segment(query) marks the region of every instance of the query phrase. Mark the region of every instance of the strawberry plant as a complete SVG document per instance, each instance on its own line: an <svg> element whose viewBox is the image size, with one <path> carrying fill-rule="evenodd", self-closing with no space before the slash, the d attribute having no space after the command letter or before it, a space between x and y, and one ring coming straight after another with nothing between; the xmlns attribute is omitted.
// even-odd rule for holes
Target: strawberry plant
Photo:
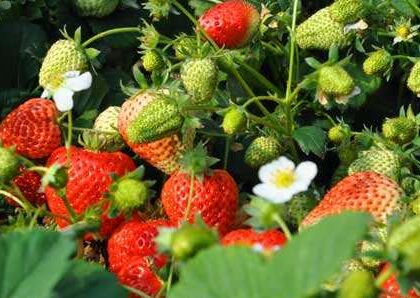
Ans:
<svg viewBox="0 0 420 298"><path fill-rule="evenodd" d="M420 106L417 98L420 94L420 3L416 0L333 0L311 1L287 0L146 0L0 0L0 196L0 298L48 297L237 298L309 297L370 298L420 297Z"/></svg>

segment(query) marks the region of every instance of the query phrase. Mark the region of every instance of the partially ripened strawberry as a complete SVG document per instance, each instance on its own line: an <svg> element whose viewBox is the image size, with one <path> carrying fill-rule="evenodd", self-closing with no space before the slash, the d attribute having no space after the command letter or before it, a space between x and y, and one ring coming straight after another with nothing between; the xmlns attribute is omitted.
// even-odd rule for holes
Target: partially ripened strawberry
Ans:
<svg viewBox="0 0 420 298"><path fill-rule="evenodd" d="M326 216L337 214L346 211L355 211L371 213L376 220L383 222L398 208L398 202L403 192L397 183L383 175L372 172L360 172L347 177L342 180L333 187L325 196L318 206L309 213L300 226L306 226L314 224Z"/></svg>
<svg viewBox="0 0 420 298"><path fill-rule="evenodd" d="M110 270L116 273L120 271L129 258L134 256L141 257L151 257L154 261L156 266L160 268L165 265L167 260L166 257L157 253L157 247L154 239L158 236L158 229L162 227L169 227L170 223L165 220L157 220L143 221L137 218L133 218L133 219L125 223L118 228L109 239L107 249L109 258Z"/></svg>
<svg viewBox="0 0 420 298"><path fill-rule="evenodd" d="M60 146L61 142L61 131L57 122L58 112L53 102L45 99L36 98L29 100L15 109L4 119L0 125L0 139L5 147L15 146L17 153L28 158L35 159L48 157L54 150Z"/></svg>
<svg viewBox="0 0 420 298"><path fill-rule="evenodd" d="M119 131L124 140L138 156L152 165L157 168L168 174L172 173L180 167L179 160L186 147L189 147L189 141L183 143L180 136L176 133L153 142L145 143L134 143L129 141L127 129L137 117L140 112L151 102L158 98L156 91L142 91L132 97L125 102L119 115L118 126ZM191 137L191 142L194 140Z"/></svg>
<svg viewBox="0 0 420 298"><path fill-rule="evenodd" d="M260 15L257 9L251 4L245 0L229 0L214 6L205 12L200 18L200 25L206 32L220 47L233 48L241 47L248 43L248 42L257 31L260 19Z"/></svg>
<svg viewBox="0 0 420 298"><path fill-rule="evenodd" d="M121 284L140 291L154 298L159 292L164 284L162 280L153 272L152 267L148 259L144 257L136 256L127 259L125 263L117 274L117 276ZM130 293L129 298L134 298L139 296Z"/></svg>
<svg viewBox="0 0 420 298"><path fill-rule="evenodd" d="M24 196L27 201L34 205L43 205L46 201L45 194L41 188L41 181L42 177L38 173L34 171L30 171L21 166L19 170L19 174L13 179L13 183L18 187L20 192ZM13 200L6 198L8 203L13 206L18 206Z"/></svg>
<svg viewBox="0 0 420 298"><path fill-rule="evenodd" d="M194 221L196 213L200 214L206 224L212 227L216 227L221 234L227 233L235 220L235 215L238 209L238 188L232 176L226 170L214 170L210 171L208 168L214 160L207 157L204 148L199 146L195 149L186 153L183 159L183 169L174 173L165 183L162 190L161 197L164 209L171 221L178 224L187 218L190 222ZM191 184L194 188L190 191Z"/></svg>
<svg viewBox="0 0 420 298"><path fill-rule="evenodd" d="M71 206L77 214L82 214L90 207L92 207L100 202L107 191L112 182L111 174L122 176L127 173L133 171L136 167L132 159L126 154L119 152L110 153L106 152L96 152L80 148L71 147L70 152L70 167L68 171L68 181L66 187L66 196ZM48 206L54 214L69 217L69 214L62 199L54 188L46 187L46 194ZM101 217L101 227L100 234L105 237L109 236L121 221L122 217L113 218L109 218L107 214L107 204L103 206L104 211ZM67 151L65 147L60 147L52 154L47 163L47 167L56 164L63 165L67 165ZM70 223L62 217L57 217L56 222L61 228L65 227Z"/></svg>
<svg viewBox="0 0 420 298"><path fill-rule="evenodd" d="M277 230L258 231L251 229L238 229L240 230L235 230L227 234L223 237L221 241L222 245L229 246L233 245L240 246L245 246L261 248L266 251L269 251L277 249L285 245L287 241L286 236L281 232Z"/></svg>

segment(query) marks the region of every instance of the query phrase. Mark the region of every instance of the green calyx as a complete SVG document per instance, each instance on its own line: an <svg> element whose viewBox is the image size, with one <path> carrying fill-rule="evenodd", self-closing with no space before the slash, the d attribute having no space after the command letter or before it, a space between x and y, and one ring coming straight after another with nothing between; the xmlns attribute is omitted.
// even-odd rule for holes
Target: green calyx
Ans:
<svg viewBox="0 0 420 298"><path fill-rule="evenodd" d="M325 66L321 68L319 72L318 83L318 87L321 91L327 95L337 97L350 95L355 88L355 84L353 79L343 67L339 65L334 65L332 66Z"/></svg>
<svg viewBox="0 0 420 298"><path fill-rule="evenodd" d="M196 147L186 152L181 159L181 170L186 173L200 179L208 172L211 166L215 164L219 161L217 158L209 157L205 148L203 144L199 143Z"/></svg>
<svg viewBox="0 0 420 298"><path fill-rule="evenodd" d="M42 187L44 190L47 186L51 186L55 189L63 189L66 185L68 181L68 168L58 164L53 164L53 165L49 167L45 173L42 178Z"/></svg>
<svg viewBox="0 0 420 298"><path fill-rule="evenodd" d="M155 71L161 69L165 64L163 59L161 55L158 51L154 50L149 50L144 53L144 54L142 58L142 61L144 69L149 72Z"/></svg>
<svg viewBox="0 0 420 298"><path fill-rule="evenodd" d="M336 0L329 8L331 19L337 22L342 23L348 23L353 22L360 18L362 14L364 6L363 0Z"/></svg>
<svg viewBox="0 0 420 298"><path fill-rule="evenodd" d="M187 58L192 57L196 51L197 45L197 41L195 37L194 37L183 35L179 37L178 37L175 42L173 46L174 51L175 53L175 57L179 60L183 60Z"/></svg>
<svg viewBox="0 0 420 298"><path fill-rule="evenodd" d="M363 68L364 72L368 75L381 75L387 72L390 68L392 64L392 57L390 53L383 49L381 49L369 54L369 57L365 60L363 64Z"/></svg>
<svg viewBox="0 0 420 298"><path fill-rule="evenodd" d="M100 18L110 15L118 7L120 0L75 0L74 3L77 11L79 15L84 17L88 16Z"/></svg>
<svg viewBox="0 0 420 298"><path fill-rule="evenodd" d="M354 161L349 167L348 172L350 175L357 172L371 171L385 175L395 180L398 180L400 172L401 166L400 159L398 155L392 151L384 149L378 148L371 148L370 150L364 151L359 154L359 158Z"/></svg>
<svg viewBox="0 0 420 298"><path fill-rule="evenodd" d="M233 135L241 132L245 129L247 121L247 118L245 114L241 110L236 107L230 109L225 115L222 123L222 127L224 132L229 135Z"/></svg>
<svg viewBox="0 0 420 298"><path fill-rule="evenodd" d="M243 207L244 211L251 217L245 222L254 228L259 229L268 229L278 227L278 222L277 224L276 218L284 216L282 215L287 215L287 211L284 204L275 204L256 196L250 196L251 200L249 204L248 204Z"/></svg>
<svg viewBox="0 0 420 298"><path fill-rule="evenodd" d="M148 104L137 116L128 128L127 133L130 142L137 143L147 143L155 141L175 133L180 130L184 122L184 118L181 114L177 105L173 100L165 96L160 96Z"/></svg>
<svg viewBox="0 0 420 298"><path fill-rule="evenodd" d="M5 148L0 146L0 184L4 184L8 183L18 174L19 170L20 163L18 158L16 154L13 150Z"/></svg>
<svg viewBox="0 0 420 298"><path fill-rule="evenodd" d="M375 288L375 284L374 279L371 273L367 271L353 271L345 278L343 282L339 291L338 298L372 298L377 297L377 289Z"/></svg>
<svg viewBox="0 0 420 298"><path fill-rule="evenodd" d="M402 117L395 118L390 118L386 119L382 126L382 132L384 137L388 140L400 145L406 144L410 142L417 136L418 132L417 124L415 120L410 118Z"/></svg>
<svg viewBox="0 0 420 298"><path fill-rule="evenodd" d="M204 225L196 224L192 225L192 224L187 223L173 233L171 239L170 246L172 254L176 260L186 260L196 255L199 251L207 248L218 243L218 237L217 232L211 229Z"/></svg>
<svg viewBox="0 0 420 298"><path fill-rule="evenodd" d="M279 142L275 138L271 137L258 137L253 141L247 149L245 155L245 163L253 168L258 168L266 164L279 157L283 151L281 146Z"/></svg>
<svg viewBox="0 0 420 298"><path fill-rule="evenodd" d="M353 143L348 143L350 144L344 144L346 145L340 147L338 153L339 158L344 166L348 166L349 165L355 160L358 158L358 147L357 145Z"/></svg>
<svg viewBox="0 0 420 298"><path fill-rule="evenodd" d="M123 177L119 178L111 185L110 190L109 196L112 202L113 207L122 212L128 212L140 208L146 204L153 193L150 188L154 185L154 181L143 181L145 170L146 169L142 166L135 171L128 174Z"/></svg>
<svg viewBox="0 0 420 298"><path fill-rule="evenodd" d="M397 251L402 255L404 264L407 269L412 269L416 270L420 269L420 256L418 252L420 251L420 216L416 216L408 220L393 230L389 238L387 243L388 249Z"/></svg>

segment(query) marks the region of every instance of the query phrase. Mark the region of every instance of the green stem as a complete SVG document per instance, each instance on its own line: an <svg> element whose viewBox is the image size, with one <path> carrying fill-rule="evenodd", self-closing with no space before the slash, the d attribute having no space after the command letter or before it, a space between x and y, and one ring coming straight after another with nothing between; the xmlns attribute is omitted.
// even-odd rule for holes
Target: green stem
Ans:
<svg viewBox="0 0 420 298"><path fill-rule="evenodd" d="M137 27L125 27L121 28L111 29L100 33L92 37L86 41L81 45L84 47L86 47L92 43L100 39L107 37L111 35L123 33L128 33L135 32L140 33L141 31L141 29Z"/></svg>
<svg viewBox="0 0 420 298"><path fill-rule="evenodd" d="M87 131L101 134L114 135L116 134L116 132L104 131L99 130L90 128L77 127L73 126L71 127L72 131L78 131L83 132ZM69 127L69 125L65 123L64 123L60 125L68 129Z"/></svg>
<svg viewBox="0 0 420 298"><path fill-rule="evenodd" d="M187 106L183 106L182 109L184 111L203 111L216 112L220 110L220 109L221 108L212 106L196 105L185 105Z"/></svg>
<svg viewBox="0 0 420 298"><path fill-rule="evenodd" d="M247 117L252 121L258 124L260 124L273 129L274 130L279 132L283 134L285 133L283 129L279 126L277 126L273 124L269 121L267 121L264 119L256 116L250 113L247 113Z"/></svg>
<svg viewBox="0 0 420 298"><path fill-rule="evenodd" d="M172 285L174 271L174 267L175 261L174 256L173 258L172 256L171 263L169 271L169 275L167 280L166 289L166 296L168 296L170 290Z"/></svg>
<svg viewBox="0 0 420 298"><path fill-rule="evenodd" d="M19 198L9 192L2 190L0 190L0 194L3 195L17 203L20 206L26 211L29 211L30 208Z"/></svg>
<svg viewBox="0 0 420 298"><path fill-rule="evenodd" d="M226 170L228 165L229 156L231 141L231 137L229 136L227 136L225 140L225 149L224 156L223 169Z"/></svg>
<svg viewBox="0 0 420 298"><path fill-rule="evenodd" d="M286 102L290 101L290 97L293 81L294 66L295 60L295 36L296 24L297 18L298 0L294 0L293 3L292 27L291 30L290 34L291 34L290 46L289 65L288 78L286 90Z"/></svg>
<svg viewBox="0 0 420 298"><path fill-rule="evenodd" d="M154 298L146 294L145 293L133 288L123 285L123 287L132 293L133 293L139 296L139 297L146 298Z"/></svg>
<svg viewBox="0 0 420 298"><path fill-rule="evenodd" d="M292 239L292 235L287 225L284 221L279 214L276 214L273 219L279 226L283 231L288 240L290 240Z"/></svg>
<svg viewBox="0 0 420 298"><path fill-rule="evenodd" d="M276 103L281 103L281 101L278 97L274 96L255 96L257 97L253 97L246 101L242 106L244 108L245 108L256 101L266 100L271 101L278 102Z"/></svg>
<svg viewBox="0 0 420 298"><path fill-rule="evenodd" d="M384 283L397 271L391 266L390 266L377 277L375 281L375 285L377 288L381 288Z"/></svg>
<svg viewBox="0 0 420 298"><path fill-rule="evenodd" d="M417 17L420 17L420 8L414 3L410 0L405 0L407 4L411 7Z"/></svg>
<svg viewBox="0 0 420 298"><path fill-rule="evenodd" d="M227 137L227 134L213 132L209 132L202 130L197 130L196 132L200 134L212 137L216 137L225 138Z"/></svg>
<svg viewBox="0 0 420 298"><path fill-rule="evenodd" d="M393 55L392 58L395 59L406 59L408 60L417 59L419 58L403 55Z"/></svg>
<svg viewBox="0 0 420 298"><path fill-rule="evenodd" d="M195 175L193 172L190 176L190 186L188 199L186 211L184 216L184 220L187 221L188 221L189 216L191 211L191 207L193 198L194 190Z"/></svg>
<svg viewBox="0 0 420 298"><path fill-rule="evenodd" d="M72 207L66 195L64 194L65 195L59 197L62 199L62 200L68 213L70 214L71 218L71 222L74 223L78 222L78 216L74 209Z"/></svg>

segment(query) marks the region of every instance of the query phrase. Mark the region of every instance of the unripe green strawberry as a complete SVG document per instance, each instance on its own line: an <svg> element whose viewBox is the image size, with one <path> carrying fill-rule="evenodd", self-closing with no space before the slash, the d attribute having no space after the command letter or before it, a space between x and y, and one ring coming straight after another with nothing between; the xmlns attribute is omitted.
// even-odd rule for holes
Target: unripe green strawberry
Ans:
<svg viewBox="0 0 420 298"><path fill-rule="evenodd" d="M346 127L342 125L337 125L333 127L328 131L328 136L329 140L336 144L340 144L341 143L345 140L349 133L349 129Z"/></svg>
<svg viewBox="0 0 420 298"><path fill-rule="evenodd" d="M19 161L15 153L9 149L1 147L0 148L0 184L5 183L7 183L16 176L19 172Z"/></svg>
<svg viewBox="0 0 420 298"><path fill-rule="evenodd" d="M242 111L235 107L235 108L230 109L225 115L222 123L222 127L225 133L231 135L233 135L239 133L244 129L246 125L247 119L245 115Z"/></svg>
<svg viewBox="0 0 420 298"><path fill-rule="evenodd" d="M98 17L98 18L107 16L114 12L117 7L119 3L119 0L75 0L75 5L80 16L87 16Z"/></svg>
<svg viewBox="0 0 420 298"><path fill-rule="evenodd" d="M352 143L350 143L345 146L341 147L338 152L338 154L339 158L344 166L348 166L349 165L355 160L358 158L358 149L356 145Z"/></svg>
<svg viewBox="0 0 420 298"><path fill-rule="evenodd" d="M287 203L287 214L286 218L289 223L294 226L298 227L302 221L308 214L317 204L316 200L309 196L304 194L298 194L293 197L292 200Z"/></svg>
<svg viewBox="0 0 420 298"><path fill-rule="evenodd" d="M337 22L342 23L349 23L357 20L361 15L363 7L363 0L336 0L329 8L330 14L332 19Z"/></svg>
<svg viewBox="0 0 420 298"><path fill-rule="evenodd" d="M180 113L177 104L171 99L162 95L161 97L147 104L138 114L135 120L130 125L127 130L128 140L133 143L149 143L163 138L173 134L180 129L183 124L184 119Z"/></svg>
<svg viewBox="0 0 420 298"><path fill-rule="evenodd" d="M208 57L204 59L196 59L190 60L184 63L182 67L181 74L181 78L185 88L188 93L192 98L193 102L198 103L204 103L212 99L214 93L217 86L218 80L218 69L214 61Z"/></svg>
<svg viewBox="0 0 420 298"><path fill-rule="evenodd" d="M392 63L392 57L390 53L383 49L381 49L369 54L369 57L365 60L363 64L363 68L364 72L368 75L375 75L380 74L378 75L385 73L390 67Z"/></svg>
<svg viewBox="0 0 420 298"><path fill-rule="evenodd" d="M124 143L118 131L118 118L121 108L116 106L110 106L97 117L94 124L93 129L97 130L105 133L100 133L99 138L102 143L101 150L112 152L120 150L124 145Z"/></svg>
<svg viewBox="0 0 420 298"><path fill-rule="evenodd" d="M415 120L409 118L401 117L391 118L386 119L382 126L382 132L384 137L388 140L400 145L403 145L412 141L416 137L418 133L418 129Z"/></svg>
<svg viewBox="0 0 420 298"><path fill-rule="evenodd" d="M155 50L148 50L143 56L142 58L143 66L146 71L150 72L161 69L164 66L164 62L160 54Z"/></svg>
<svg viewBox="0 0 420 298"><path fill-rule="evenodd" d="M178 60L182 60L192 56L193 52L194 53L197 46L197 42L195 37L186 36L182 36L178 38L174 44L173 48L175 52L175 56Z"/></svg>
<svg viewBox="0 0 420 298"><path fill-rule="evenodd" d="M360 246L360 250L361 254L360 260L361 262L365 267L373 269L377 269L378 267L381 263L381 261L369 255L370 254L380 251L382 247L379 243L367 241L363 241Z"/></svg>
<svg viewBox="0 0 420 298"><path fill-rule="evenodd" d="M258 137L252 142L246 151L245 156L245 163L251 167L258 168L266 164L279 157L282 151L281 145L279 143L275 138L269 137Z"/></svg>
<svg viewBox="0 0 420 298"><path fill-rule="evenodd" d="M326 290L331 291L337 291L340 287L345 279L353 272L358 271L365 271L366 269L358 260L354 259L349 259L351 260L346 261L339 272L337 273L324 284L323 286Z"/></svg>
<svg viewBox="0 0 420 298"><path fill-rule="evenodd" d="M346 43L346 36L344 32L344 24L334 21L331 17L329 9L328 7L318 11L297 27L296 32L296 41L299 47L303 49L316 49L327 50L334 44L340 47L344 46Z"/></svg>
<svg viewBox="0 0 420 298"><path fill-rule="evenodd" d="M410 72L407 82L407 86L412 92L416 94L420 94L420 61L419 61L417 62L416 62Z"/></svg>
<svg viewBox="0 0 420 298"><path fill-rule="evenodd" d="M146 202L149 196L149 189L147 185L143 182L136 179L123 179L117 183L116 189L113 193L114 199L115 204L118 209L122 211L127 210L132 210L143 206Z"/></svg>
<svg viewBox="0 0 420 298"><path fill-rule="evenodd" d="M173 255L175 259L180 260L186 260L192 257L201 250L209 247L217 243L218 241L217 233L215 231L203 226L193 225L187 224L182 227L178 230L174 232L172 236L171 243L171 250Z"/></svg>
<svg viewBox="0 0 420 298"><path fill-rule="evenodd" d="M420 190L420 180L416 178L408 176L410 177L407 177L403 178L400 184L404 191L406 195L417 195L416 191Z"/></svg>
<svg viewBox="0 0 420 298"><path fill-rule="evenodd" d="M64 39L65 40L60 40L53 44L49 50L42 64L39 75L39 83L45 90L55 90L62 85L64 79L63 75L70 71L84 71L88 69L88 59L83 50L76 45L75 41Z"/></svg>
<svg viewBox="0 0 420 298"><path fill-rule="evenodd" d="M344 68L339 65L334 65L332 66L325 66L321 68L319 72L318 83L318 87L324 94L336 97L349 95L355 88L355 84L353 79Z"/></svg>
<svg viewBox="0 0 420 298"><path fill-rule="evenodd" d="M414 214L419 215L420 215L420 195L419 193L416 197L410 204L411 209Z"/></svg>
<svg viewBox="0 0 420 298"><path fill-rule="evenodd" d="M338 298L372 298L377 297L377 291L375 287L375 282L373 277L371 273L367 271L353 271L347 276L343 282L339 291Z"/></svg>
<svg viewBox="0 0 420 298"><path fill-rule="evenodd" d="M359 172L372 171L381 174L385 175L395 180L398 179L401 166L399 156L392 151L378 148L371 148L370 150L364 151L359 154L359 158L354 161L350 166L348 171L349 175Z"/></svg>
<svg viewBox="0 0 420 298"><path fill-rule="evenodd" d="M420 215L415 217L411 218L393 230L390 236L387 244L389 249L396 250L403 256L405 267L416 270L420 268L420 253L419 255L420 247Z"/></svg>

